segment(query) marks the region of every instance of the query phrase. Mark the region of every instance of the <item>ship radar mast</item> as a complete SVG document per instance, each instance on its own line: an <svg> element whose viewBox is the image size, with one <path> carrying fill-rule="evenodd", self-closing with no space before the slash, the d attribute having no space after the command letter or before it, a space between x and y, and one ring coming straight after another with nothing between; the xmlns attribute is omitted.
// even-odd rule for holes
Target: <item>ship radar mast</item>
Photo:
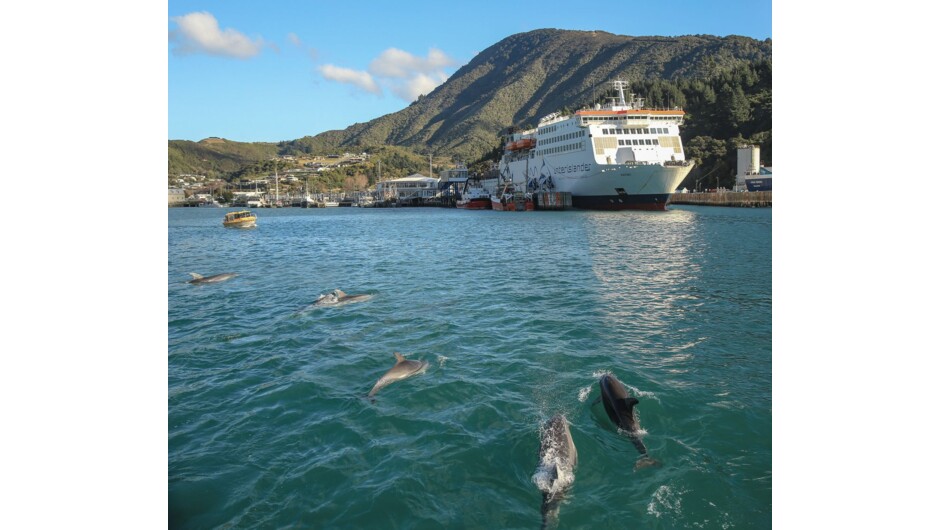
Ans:
<svg viewBox="0 0 940 530"><path fill-rule="evenodd" d="M617 93L617 97L611 99L610 106L611 110L616 110L639 109L643 107L643 98L636 98L636 94L630 92L630 97L629 102L625 96L625 89L628 89L630 83L621 79L612 80L611 82Z"/></svg>
<svg viewBox="0 0 940 530"><path fill-rule="evenodd" d="M628 87L628 82L624 81L620 79L615 79L612 83L614 87L618 92L618 106L626 106L627 104L624 93L624 89Z"/></svg>

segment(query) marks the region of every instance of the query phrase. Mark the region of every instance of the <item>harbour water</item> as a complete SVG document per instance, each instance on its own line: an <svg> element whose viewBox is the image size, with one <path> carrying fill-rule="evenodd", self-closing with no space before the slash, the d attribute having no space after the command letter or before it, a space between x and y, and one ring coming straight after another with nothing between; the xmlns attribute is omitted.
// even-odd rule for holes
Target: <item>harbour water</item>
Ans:
<svg viewBox="0 0 940 530"><path fill-rule="evenodd" d="M771 402L771 209L672 206L667 212L493 212L433 208L369 209L344 208L259 210L257 229L223 229L219 209L178 208L168 210L168 495L170 528L538 528L541 496L532 481L537 462L540 424L557 412L566 413L579 457L573 486L560 509L559 528L770 528L772 491ZM610 371L635 395L644 444L661 466L633 469L639 453L596 404L598 376ZM431 363L425 373L383 387L372 402L364 396L395 361L394 352ZM309 307L318 295L339 288L349 294L374 294L370 300L338 307ZM206 275L235 271L240 276L218 284L188 285L189 271Z"/></svg>

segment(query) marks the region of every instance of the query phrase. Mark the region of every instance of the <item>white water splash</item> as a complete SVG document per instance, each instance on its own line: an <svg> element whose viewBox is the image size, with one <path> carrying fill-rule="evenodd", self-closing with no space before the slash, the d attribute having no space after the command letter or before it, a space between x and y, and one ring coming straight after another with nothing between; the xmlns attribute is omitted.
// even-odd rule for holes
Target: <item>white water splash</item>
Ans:
<svg viewBox="0 0 940 530"><path fill-rule="evenodd" d="M595 379L600 379L602 376L607 375L612 375L612 372L609 370L599 370L592 373L592 377Z"/></svg>
<svg viewBox="0 0 940 530"><path fill-rule="evenodd" d="M617 432L619 435L634 436L639 437L637 438L642 438L648 434L648 433L645 429L641 427L633 431L627 431L617 426Z"/></svg>
<svg viewBox="0 0 940 530"><path fill-rule="evenodd" d="M437 355L437 359L438 361L439 367L443 367L445 363L449 358L445 356L441 355Z"/></svg>
<svg viewBox="0 0 940 530"><path fill-rule="evenodd" d="M625 385L635 397L639 398L643 398L655 400L661 404L661 400L654 392L648 391L643 391L633 386Z"/></svg>
<svg viewBox="0 0 940 530"><path fill-rule="evenodd" d="M675 491L667 485L662 485L654 493L652 498L647 508L647 513L659 518L665 514L662 512L671 512L676 515L681 514L681 498L682 492Z"/></svg>
<svg viewBox="0 0 940 530"><path fill-rule="evenodd" d="M578 398L579 402L584 403L588 398L592 389L592 386L588 386L580 389L578 393Z"/></svg>

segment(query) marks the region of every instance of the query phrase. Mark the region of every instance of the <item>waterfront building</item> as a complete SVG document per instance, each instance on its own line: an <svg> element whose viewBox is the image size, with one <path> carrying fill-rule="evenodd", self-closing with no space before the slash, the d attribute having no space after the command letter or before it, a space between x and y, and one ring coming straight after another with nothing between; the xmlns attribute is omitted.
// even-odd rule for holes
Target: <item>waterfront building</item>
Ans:
<svg viewBox="0 0 940 530"><path fill-rule="evenodd" d="M181 188L168 188L168 206L178 206L184 204L186 199L185 195L185 191Z"/></svg>
<svg viewBox="0 0 940 530"><path fill-rule="evenodd" d="M426 176L416 173L406 177L381 181L376 184L376 196L381 200L396 199L400 202L421 202L436 198L440 195L439 187L440 179Z"/></svg>

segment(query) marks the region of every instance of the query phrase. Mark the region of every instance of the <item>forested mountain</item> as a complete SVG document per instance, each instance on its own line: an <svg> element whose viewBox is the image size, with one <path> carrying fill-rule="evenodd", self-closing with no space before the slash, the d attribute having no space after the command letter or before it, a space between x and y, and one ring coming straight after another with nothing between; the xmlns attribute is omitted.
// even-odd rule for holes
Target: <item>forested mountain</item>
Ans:
<svg viewBox="0 0 940 530"><path fill-rule="evenodd" d="M323 153L332 150L362 151L374 146L393 145L407 147L416 152L449 155L471 162L492 156L501 136L511 126L534 125L541 116L560 110L574 110L603 99L610 80L621 78L631 82L630 91L647 98L647 106L682 106L688 113L682 136L689 157L697 157L700 163L689 179L701 178L705 171L724 176L734 164L733 143L747 140L760 142L765 163L771 155L771 42L736 36L630 37L601 32L546 29L513 35L484 50L428 95L421 96L406 109L337 131L333 131L277 144L257 144L284 154ZM217 168L236 160L237 156L215 161ZM170 172L183 161L174 162L171 142Z"/></svg>

